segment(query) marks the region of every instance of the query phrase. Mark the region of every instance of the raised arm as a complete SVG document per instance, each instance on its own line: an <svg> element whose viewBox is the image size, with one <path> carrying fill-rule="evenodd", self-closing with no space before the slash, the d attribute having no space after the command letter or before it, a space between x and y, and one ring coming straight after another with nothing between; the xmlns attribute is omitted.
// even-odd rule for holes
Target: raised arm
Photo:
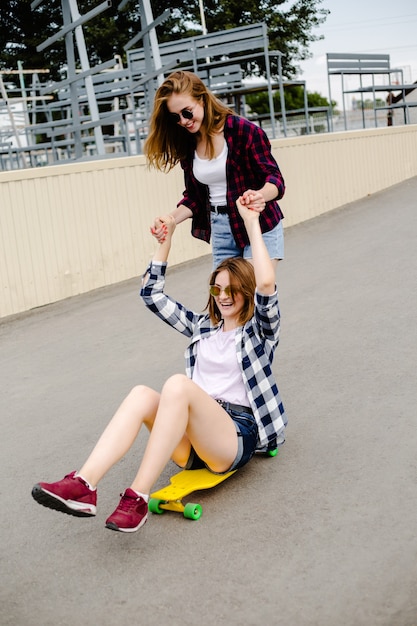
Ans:
<svg viewBox="0 0 417 626"><path fill-rule="evenodd" d="M264 242L259 222L259 212L248 208L241 203L239 198L236 203L240 215L244 222L252 250L252 261L255 273L256 284L258 292L264 295L270 295L274 293L276 288L275 279L275 269Z"/></svg>

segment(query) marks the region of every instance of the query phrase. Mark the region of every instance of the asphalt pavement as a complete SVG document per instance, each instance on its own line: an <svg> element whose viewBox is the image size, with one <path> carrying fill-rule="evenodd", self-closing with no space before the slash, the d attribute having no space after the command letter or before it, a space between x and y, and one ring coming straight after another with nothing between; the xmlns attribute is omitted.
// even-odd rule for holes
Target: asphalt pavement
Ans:
<svg viewBox="0 0 417 626"><path fill-rule="evenodd" d="M31 497L32 485L40 480L54 481L80 466L115 409L133 385L140 382L160 389L168 375L183 370L186 340L146 311L138 295L140 278L0 320L1 503L0 516L2 530L0 618L1 626L137 625L228 626L417 626L417 394L416 365L417 343L417 177L309 221L285 230L286 257L277 270L283 326L274 368L288 416L287 441L276 458L256 458L220 486L197 495L204 512L198 521L187 520L178 514L152 515L143 529L131 535L106 530L103 523L134 476L146 441L144 433L126 456L100 483L97 518L74 518L40 507ZM204 309L211 260L209 256L169 269L167 291L193 308ZM156 486L162 486L176 469L169 463Z"/></svg>

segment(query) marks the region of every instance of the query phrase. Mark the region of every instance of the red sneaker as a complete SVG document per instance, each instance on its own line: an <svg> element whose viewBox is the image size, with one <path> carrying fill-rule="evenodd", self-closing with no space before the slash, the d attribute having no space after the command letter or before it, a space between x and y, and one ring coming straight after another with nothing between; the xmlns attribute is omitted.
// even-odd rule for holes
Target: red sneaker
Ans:
<svg viewBox="0 0 417 626"><path fill-rule="evenodd" d="M121 499L118 506L112 514L106 521L106 528L117 531L126 532L135 532L146 523L148 514L148 505L144 498L138 495L132 489L128 488L121 495Z"/></svg>
<svg viewBox="0 0 417 626"><path fill-rule="evenodd" d="M83 479L75 475L75 471L65 476L61 481L50 483L41 482L35 485L32 490L32 496L38 503L44 506L70 515L82 517L96 516L97 489L92 490Z"/></svg>

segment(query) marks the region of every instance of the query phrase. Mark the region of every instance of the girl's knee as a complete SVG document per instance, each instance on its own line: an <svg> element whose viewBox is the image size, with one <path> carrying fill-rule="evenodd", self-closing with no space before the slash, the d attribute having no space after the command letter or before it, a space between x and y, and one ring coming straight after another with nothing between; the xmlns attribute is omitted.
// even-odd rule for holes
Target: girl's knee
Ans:
<svg viewBox="0 0 417 626"><path fill-rule="evenodd" d="M175 374L168 378L163 386L162 393L166 393L183 394L190 382L190 379L186 375L182 374Z"/></svg>
<svg viewBox="0 0 417 626"><path fill-rule="evenodd" d="M144 385L137 385L132 388L125 401L136 406L140 407L157 404L159 400L159 395L156 391L151 388Z"/></svg>
<svg viewBox="0 0 417 626"><path fill-rule="evenodd" d="M139 397L146 395L150 393L156 393L152 389L144 385L137 385L133 387L128 395L128 396Z"/></svg>

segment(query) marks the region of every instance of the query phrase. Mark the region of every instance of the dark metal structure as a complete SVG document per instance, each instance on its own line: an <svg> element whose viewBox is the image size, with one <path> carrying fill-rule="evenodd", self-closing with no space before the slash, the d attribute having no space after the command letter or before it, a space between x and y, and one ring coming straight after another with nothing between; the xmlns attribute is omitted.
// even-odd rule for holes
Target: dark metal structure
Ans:
<svg viewBox="0 0 417 626"><path fill-rule="evenodd" d="M54 35L38 45L37 51L44 50L61 39L64 43L67 61L66 76L58 82L41 82L37 73L33 76L30 99L26 98L24 108L25 118L24 141L12 145L6 141L0 145L0 164L2 169L36 166L67 161L128 155L141 153L156 89L174 68L187 68L197 73L216 95L230 103L238 113L246 115L245 98L249 93L263 91L268 93L269 113L254 120L267 125L269 133L273 139L281 133L287 136L287 115L285 107L284 90L289 85L302 85L304 89L304 108L296 112L304 117L304 127L306 134L310 132L309 114L305 81L285 81L282 76L281 52L270 51L266 24L260 23L158 44L155 28L170 16L169 8L154 20L150 0L138 0L142 29L126 44L127 67L123 67L120 56L94 66L90 65L82 27L111 7L111 0L105 0L82 16L79 11L77 0L61 0L63 24ZM266 80L247 83L242 79L247 65L258 60L266 67ZM0 75L1 98L10 109L10 100ZM277 60L278 74L275 80L271 74L271 57ZM281 112L274 112L274 94L279 91ZM35 10L48 0L33 0L30 7ZM122 10L130 0L121 0L117 9Z"/></svg>

